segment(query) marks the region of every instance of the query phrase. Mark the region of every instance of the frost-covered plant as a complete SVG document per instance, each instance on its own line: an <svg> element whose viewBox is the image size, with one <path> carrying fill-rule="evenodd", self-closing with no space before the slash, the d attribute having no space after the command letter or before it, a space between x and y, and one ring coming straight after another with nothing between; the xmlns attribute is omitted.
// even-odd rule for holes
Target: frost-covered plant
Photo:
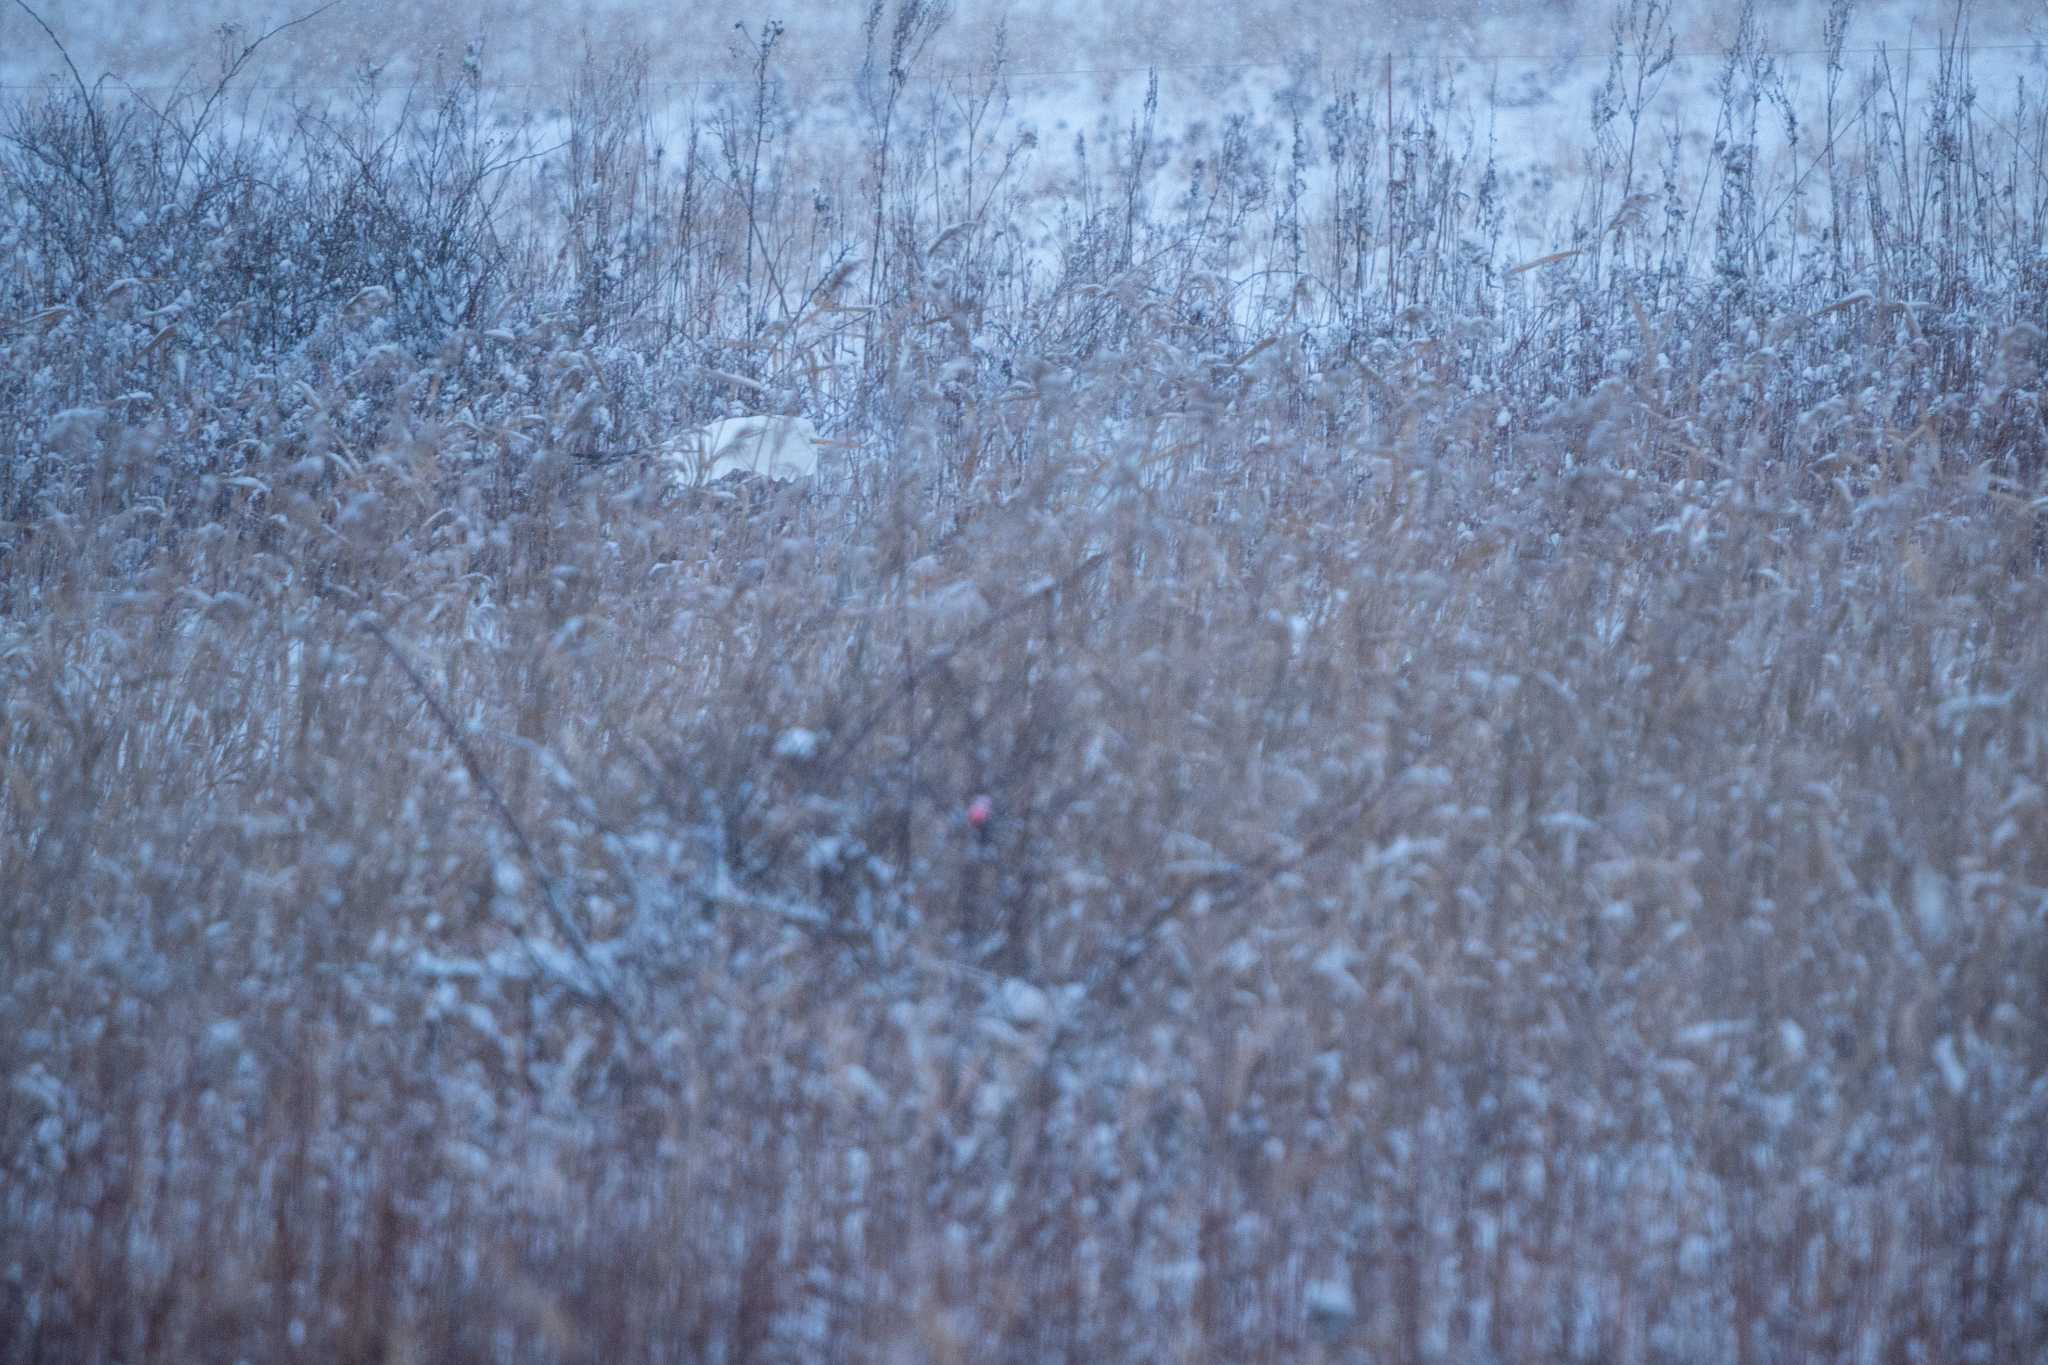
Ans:
<svg viewBox="0 0 2048 1365"><path fill-rule="evenodd" d="M788 108L761 43L702 149L652 150L636 63L586 69L566 148L476 179L479 124L376 110L299 117L175 172L182 139L91 86L18 105L1 173L0 388L0 1356L49 1359L712 1358L2034 1359L2048 1349L2048 1048L2041 448L2038 157L2000 154L2011 194L1983 190L1982 95L1885 122L1883 68L1828 123L1827 213L1798 218L1760 153L1740 184L1668 142L1653 172L1621 134L1661 49L1647 6L1629 8L1612 116L1594 119L1590 205L1531 261L1499 255L1521 173L1457 131L1453 83L1315 90L1177 132L1166 105L1088 134L1086 179L1035 180L1046 147L1006 110L1000 61L924 103L879 18L856 144ZM845 447L814 483L756 503L667 496L661 438L742 411L799 413ZM379 244L300 275L295 221L252 221L200 184L267 206L385 205ZM276 233L283 279L242 281L263 309L238 322L206 243ZM135 239L63 236L94 213L99 145ZM452 244L438 267L376 255L433 228ZM1719 120L1749 140L1747 46ZM2036 102L2005 123L2022 154L2048 143ZM136 241L197 244L120 277Z"/></svg>

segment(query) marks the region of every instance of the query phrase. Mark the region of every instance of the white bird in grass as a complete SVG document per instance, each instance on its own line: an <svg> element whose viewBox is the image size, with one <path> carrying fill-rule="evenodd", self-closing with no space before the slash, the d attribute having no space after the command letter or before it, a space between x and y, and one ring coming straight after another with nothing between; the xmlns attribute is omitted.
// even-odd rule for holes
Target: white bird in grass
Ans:
<svg viewBox="0 0 2048 1365"><path fill-rule="evenodd" d="M677 486L685 488L708 486L736 472L781 481L809 480L817 473L820 450L835 444L821 439L812 423L806 418L771 414L719 420L683 433L666 445L663 454L670 463Z"/></svg>

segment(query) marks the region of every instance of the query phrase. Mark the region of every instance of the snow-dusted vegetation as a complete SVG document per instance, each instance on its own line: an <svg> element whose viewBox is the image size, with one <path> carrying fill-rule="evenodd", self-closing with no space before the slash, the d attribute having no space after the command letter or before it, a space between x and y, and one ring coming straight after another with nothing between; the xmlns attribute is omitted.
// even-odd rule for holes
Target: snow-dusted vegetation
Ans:
<svg viewBox="0 0 2048 1365"><path fill-rule="evenodd" d="M742 475L779 483L809 480L817 475L823 442L808 419L778 415L756 415L719 420L690 430L671 440L662 453L669 463L671 481L683 488L693 488Z"/></svg>
<svg viewBox="0 0 2048 1365"><path fill-rule="evenodd" d="M1700 78L1714 98L1652 108L1673 35L1660 5L1624 0L1574 185L1542 242L1508 228L1527 183L1452 82L1393 83L1374 62L1180 115L1154 94L1058 144L1012 107L1001 45L965 76L920 67L945 15L926 0L888 0L830 118L778 72L778 28L748 24L724 88L670 138L632 53L589 59L566 105L528 124L481 52L400 93L371 73L327 103L243 100L263 50L231 41L222 78L151 96L69 74L0 108L0 1348L6 1360L2019 1361L2048 1358L2048 334L2048 118L2037 52L1980 79L1960 26L1912 64L1857 50L1847 3L1818 15L1798 92L1748 22ZM799 415L834 446L812 479L729 499L673 488L673 433L771 412Z"/></svg>

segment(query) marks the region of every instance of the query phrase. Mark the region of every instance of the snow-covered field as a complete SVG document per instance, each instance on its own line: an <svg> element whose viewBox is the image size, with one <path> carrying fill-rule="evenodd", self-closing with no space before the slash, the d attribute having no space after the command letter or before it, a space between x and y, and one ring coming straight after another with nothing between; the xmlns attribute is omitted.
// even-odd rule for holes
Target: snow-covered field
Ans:
<svg viewBox="0 0 2048 1365"><path fill-rule="evenodd" d="M1371 3L1363 8L1274 2L1216 7L1147 2L1102 6L957 0L912 74L915 91L942 91L981 68L1001 27L1012 58L1005 77L1015 119L1043 131L1045 173L1065 175L1073 135L1128 124L1153 73L1161 79L1162 122L1175 126L1243 107L1268 114L1282 91L1303 91L1313 103L1350 83L1377 86L1390 74L1403 104L1450 85L1445 130L1493 143L1504 166L1527 182L1518 225L1526 243L1554 227L1584 177L1586 111L1605 78L1614 40L1612 7L1570 0L1524 3ZM255 107L348 97L363 71L377 71L387 92L446 77L479 40L494 108L501 116L556 117L569 101L584 58L644 52L652 126L667 137L747 84L745 46L770 19L786 25L776 69L803 92L796 112L816 131L839 120L855 98L867 5L811 3L768 12L737 4L650 5L638 0L537 4L469 1L281 6L273 0L211 0L202 19L176 7L134 8L101 0L40 7L85 79L106 75L151 97L216 79L224 56L262 37L262 60L239 87ZM1896 61L1903 84L1927 79L1944 38L1968 43L1977 85L2002 98L2021 80L2048 84L2048 13L2024 0L1978 0L1963 10L1917 0L1867 0L1855 6L1847 62L1858 70L1881 51ZM1715 104L1713 85L1742 18L1740 0L1701 0L1668 8L1674 64L1653 86L1645 117L1652 128ZM1759 5L1753 18L1799 119L1816 122L1826 79L1825 2ZM54 45L24 12L0 13L0 77L20 91L71 77ZM1774 154L1796 175L1805 163L1765 130ZM1713 129L1692 127L1693 142L1708 145Z"/></svg>
<svg viewBox="0 0 2048 1365"><path fill-rule="evenodd" d="M507 0L392 0L388 3L281 4L276 0L212 0L201 12L100 0L32 6L57 31L88 78L105 71L130 80L159 81L213 62L222 25L252 35L318 13L278 39L269 75L278 82L343 77L359 62L420 64L484 34L513 81L566 85L586 44L608 47L647 46L656 66L680 79L729 76L723 63L734 24L779 20L790 27L791 62L829 67L858 62L866 4L804 3L764 9L735 3L665 6L630 0L538 4ZM1207 10L1161 0L1134 0L1099 8L1051 0L959 0L928 52L942 68L963 69L979 62L997 25L1006 24L1024 72L1038 74L1109 68L1242 67L1310 54L1333 60L1382 51L1489 54L1508 60L1543 54L1602 53L1613 9L1569 0L1525 0L1521 3L1407 0L1349 8L1275 0ZM1952 5L1874 0L1856 10L1857 44L1930 42L1955 17ZM1674 8L1674 36L1688 52L1719 53L1739 20L1739 0L1702 0ZM1977 0L1965 16L1978 41L2004 43L2043 38L2039 8L2019 0ZM62 72L31 19L12 6L3 25L10 81ZM1800 0L1759 10L1766 39L1781 49L1816 47L1826 0Z"/></svg>
<svg viewBox="0 0 2048 1365"><path fill-rule="evenodd" d="M84 99L27 11L0 16L0 745L0 1358L45 1360L2024 1361L2048 1356L2048 174L2041 19L2027 7L1683 8L1566 6L1333 6L1017 5L940 15L898 4L807 6L769 44L763 16L703 6L339 5L275 36L213 99L220 21L238 52L288 11L38 5L95 96ZM675 456L735 430L799 433L812 476L676 488Z"/></svg>

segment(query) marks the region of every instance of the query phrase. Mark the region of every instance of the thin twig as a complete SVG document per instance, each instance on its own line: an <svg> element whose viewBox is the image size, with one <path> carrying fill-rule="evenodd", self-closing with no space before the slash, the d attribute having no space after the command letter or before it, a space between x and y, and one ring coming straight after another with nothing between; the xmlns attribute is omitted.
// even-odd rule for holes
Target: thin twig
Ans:
<svg viewBox="0 0 2048 1365"><path fill-rule="evenodd" d="M555 893L553 882L529 836L490 777L456 720L406 655L375 620L366 615L357 618L356 625L379 642L402 671L454 747L473 783L485 796L495 814L509 832L519 854L536 881L549 917L588 976L589 993L618 1016L639 1043L637 1029L592 955L586 939Z"/></svg>
<svg viewBox="0 0 2048 1365"><path fill-rule="evenodd" d="M64 44L40 15L22 0L15 0L16 5L33 20L47 35L70 72L79 92L93 145L93 153L99 178L104 219L113 218L113 195L110 160L111 152L97 100L83 79Z"/></svg>

